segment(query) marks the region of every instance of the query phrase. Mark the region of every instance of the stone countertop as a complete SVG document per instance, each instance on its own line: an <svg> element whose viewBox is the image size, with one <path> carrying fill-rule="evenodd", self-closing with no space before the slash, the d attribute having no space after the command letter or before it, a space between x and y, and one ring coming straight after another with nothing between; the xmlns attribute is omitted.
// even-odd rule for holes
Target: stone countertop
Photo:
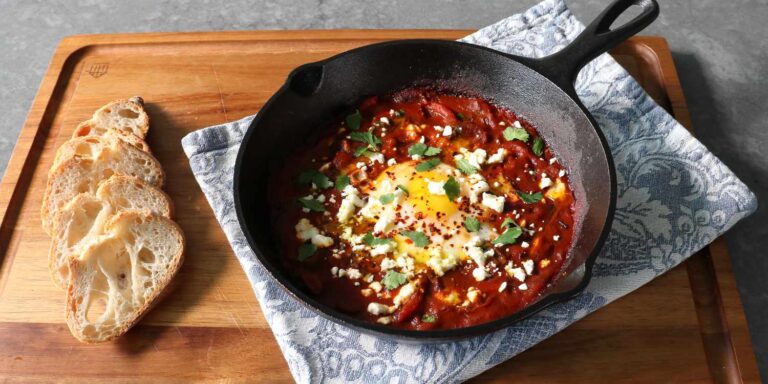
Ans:
<svg viewBox="0 0 768 384"><path fill-rule="evenodd" d="M166 31L205 31L212 30L382 28L476 29L534 5L537 0L479 0L449 1L431 0L411 1L295 0L279 2L259 0L201 1L137 0L133 1L61 0L26 2L19 0L0 0L0 104L0 171L4 171L19 132L56 45L62 37L73 34ZM768 144L768 106L768 24L768 0L717 1L713 0L660 0L662 9L660 18L642 34L666 36L672 49L698 138L736 172L764 202L768 197L768 157L763 146ZM763 377L768 378L768 281L768 258L760 257L768 245L768 210L761 204L756 214L736 225L726 236L731 252L736 276L747 314L755 350ZM569 0L568 4L579 19L586 22L603 9L608 0Z"/></svg>

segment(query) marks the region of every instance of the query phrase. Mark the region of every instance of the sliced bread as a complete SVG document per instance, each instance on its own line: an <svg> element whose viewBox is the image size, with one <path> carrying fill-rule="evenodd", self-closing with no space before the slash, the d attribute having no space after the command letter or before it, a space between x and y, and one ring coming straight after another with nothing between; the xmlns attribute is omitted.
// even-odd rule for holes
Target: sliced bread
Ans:
<svg viewBox="0 0 768 384"><path fill-rule="evenodd" d="M52 223L53 232L51 245L49 253L49 268L52 279L61 289L66 289L69 277L69 259L79 257L86 246L105 232L106 223L113 215L127 211L142 211L170 218L172 207L171 202L167 195L160 190L133 177L115 175L100 184L96 194L80 193L57 213Z"/></svg>
<svg viewBox="0 0 768 384"><path fill-rule="evenodd" d="M139 149L145 151L150 152L150 146L141 138L131 133L114 129L103 128L94 128L94 124L92 120L88 120L79 124L75 129L73 136L75 138L93 136L100 136L104 137L111 136L118 138Z"/></svg>
<svg viewBox="0 0 768 384"><path fill-rule="evenodd" d="M113 147L105 144L95 144L94 157L87 155L82 156L75 154L63 156L49 174L47 187L43 199L41 211L42 227L48 234L52 234L52 228L51 223L56 213L74 198L78 193L95 193L98 186L101 182L116 174L136 177L149 184L160 188L164 181L164 174L160 164L152 155L136 149L125 143L117 141ZM105 140L94 136L93 140Z"/></svg>
<svg viewBox="0 0 768 384"><path fill-rule="evenodd" d="M135 212L123 212L114 217L107 225L105 234L87 246L80 257L70 259L70 279L66 302L66 320L72 334L81 341L91 343L108 341L123 334L141 318L159 298L160 294L177 272L182 262L185 239L179 227L172 221L164 217Z"/></svg>
<svg viewBox="0 0 768 384"><path fill-rule="evenodd" d="M74 132L73 137L89 136L100 136L109 130L113 130L120 134L125 134L132 135L140 139L145 138L149 128L149 118L144 108L144 103L142 98L137 96L126 100L117 100L103 106L94 113L90 120L80 124Z"/></svg>

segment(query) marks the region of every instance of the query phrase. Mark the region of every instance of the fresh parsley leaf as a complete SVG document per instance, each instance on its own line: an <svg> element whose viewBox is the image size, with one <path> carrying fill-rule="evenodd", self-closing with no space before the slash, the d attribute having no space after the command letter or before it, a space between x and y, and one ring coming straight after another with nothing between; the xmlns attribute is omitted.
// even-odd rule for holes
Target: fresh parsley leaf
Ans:
<svg viewBox="0 0 768 384"><path fill-rule="evenodd" d="M319 212L324 212L325 210L323 203L317 200L312 199L300 198L297 200L306 208L312 211Z"/></svg>
<svg viewBox="0 0 768 384"><path fill-rule="evenodd" d="M387 194L382 195L379 197L379 201L384 205L392 203L394 200L394 195L393 193L389 193Z"/></svg>
<svg viewBox="0 0 768 384"><path fill-rule="evenodd" d="M300 261L304 261L314 254L316 251L316 246L310 242L311 243L305 243L298 247L298 260Z"/></svg>
<svg viewBox="0 0 768 384"><path fill-rule="evenodd" d="M519 225L510 218L505 218L501 225L501 227L502 229L507 228L514 226L518 226Z"/></svg>
<svg viewBox="0 0 768 384"><path fill-rule="evenodd" d="M343 191L344 188L350 184L350 177L347 175L338 175L335 181L335 188L340 191Z"/></svg>
<svg viewBox="0 0 768 384"><path fill-rule="evenodd" d="M432 314L424 314L421 319L422 322L428 323L432 323L436 321L437 320L437 316Z"/></svg>
<svg viewBox="0 0 768 384"><path fill-rule="evenodd" d="M411 156L417 155L426 157L438 155L442 149L434 147L430 147L423 143L418 142L410 146L408 150L408 155Z"/></svg>
<svg viewBox="0 0 768 384"><path fill-rule="evenodd" d="M541 200L542 198L542 194L541 192L531 193L526 193L519 190L516 190L517 193L520 198L524 203L529 204L535 203Z"/></svg>
<svg viewBox="0 0 768 384"><path fill-rule="evenodd" d="M416 165L415 169L419 172L422 172L430 170L434 168L441 163L439 158L433 158L431 159L427 160L420 163Z"/></svg>
<svg viewBox="0 0 768 384"><path fill-rule="evenodd" d="M465 118L463 114L456 112L455 114L457 119L460 121L464 121Z"/></svg>
<svg viewBox="0 0 768 384"><path fill-rule="evenodd" d="M298 177L298 182L301 184L315 184L316 187L324 189L332 186L332 184L327 176L320 172L316 170L309 170L301 173Z"/></svg>
<svg viewBox="0 0 768 384"><path fill-rule="evenodd" d="M467 216L464 222L464 225L466 229L470 232L475 232L479 230L480 228L480 223L478 219L476 217L472 216Z"/></svg>
<svg viewBox="0 0 768 384"><path fill-rule="evenodd" d="M462 172L469 175L472 174L477 173L478 169L474 166L469 163L466 159L457 159L456 162L456 167Z"/></svg>
<svg viewBox="0 0 768 384"><path fill-rule="evenodd" d="M399 186L398 184L396 188L400 190L407 196L409 195L409 192L406 187L401 184Z"/></svg>
<svg viewBox="0 0 768 384"><path fill-rule="evenodd" d="M399 233L413 241L415 246L423 248L430 244L430 240L425 234L419 231L403 231Z"/></svg>
<svg viewBox="0 0 768 384"><path fill-rule="evenodd" d="M537 137L533 140L532 145L532 150L536 156L542 156L544 148L544 142L542 138L541 137Z"/></svg>
<svg viewBox="0 0 768 384"><path fill-rule="evenodd" d="M432 147L428 147L424 153L424 156L433 156L437 155L441 153L441 149L440 148Z"/></svg>
<svg viewBox="0 0 768 384"><path fill-rule="evenodd" d="M386 244L394 241L394 240L386 238L378 238L374 237L372 233L368 232L362 239L363 243L369 246L376 246Z"/></svg>
<svg viewBox="0 0 768 384"><path fill-rule="evenodd" d="M502 133L504 137L507 141L519 140L524 142L528 142L529 138L528 132L523 128L517 128L507 127Z"/></svg>
<svg viewBox="0 0 768 384"><path fill-rule="evenodd" d="M382 280L383 285L385 286L387 290L393 290L401 286L406 283L407 279L406 275L392 270L389 270Z"/></svg>
<svg viewBox="0 0 768 384"><path fill-rule="evenodd" d="M354 113L351 114L346 116L345 120L347 127L348 127L352 130L359 130L362 119L362 115L359 110L356 109Z"/></svg>
<svg viewBox="0 0 768 384"><path fill-rule="evenodd" d="M495 244L501 244L505 245L510 244L514 244L519 236L522 234L522 230L519 226L515 226L509 228L497 238L492 242Z"/></svg>
<svg viewBox="0 0 768 384"><path fill-rule="evenodd" d="M362 145L355 150L353 154L356 157L358 157L362 156L368 152L369 147L365 145Z"/></svg>
<svg viewBox="0 0 768 384"><path fill-rule="evenodd" d="M381 139L373 134L373 131L369 131L365 132L350 132L350 140L366 143L371 151L377 151L378 147L381 143ZM362 154L362 152L358 155L356 150L356 155L358 156Z"/></svg>
<svg viewBox="0 0 768 384"><path fill-rule="evenodd" d="M443 184L443 188L449 200L453 201L460 196L460 187L457 181L453 177L449 177L449 179Z"/></svg>

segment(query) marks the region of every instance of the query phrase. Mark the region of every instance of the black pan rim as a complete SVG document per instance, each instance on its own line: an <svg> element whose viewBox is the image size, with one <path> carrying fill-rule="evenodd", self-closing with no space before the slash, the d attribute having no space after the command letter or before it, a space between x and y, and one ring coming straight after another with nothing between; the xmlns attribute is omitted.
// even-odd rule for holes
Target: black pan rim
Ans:
<svg viewBox="0 0 768 384"><path fill-rule="evenodd" d="M584 276L577 286L568 291L548 295L519 311L493 321L463 328L422 331L401 329L362 321L322 304L301 290L289 279L283 279L275 267L261 252L258 245L245 224L245 214L242 207L240 191L240 176L245 154L244 145L239 148L235 165L233 185L234 201L239 224L253 252L272 280L276 281L283 290L308 309L336 323L381 336L405 340L438 342L461 339L487 334L513 325L552 305L569 299L583 292L591 280L593 266L604 245L606 239L610 231L616 205L617 189L614 163L606 139L598 125L577 97L557 86L576 103L591 123L599 138L606 154L609 172L610 201L604 225L592 251L584 263ZM536 60L513 56L485 47L457 41L426 39L410 39L375 43L350 50L320 61L304 64L293 70L279 90L263 105L262 110L268 109L274 100L286 92L293 76L303 68L320 65L360 51L382 46L408 44L431 44L458 45L486 51L512 59L538 73L532 64ZM258 125L260 118L258 113L249 126L241 143L247 143Z"/></svg>

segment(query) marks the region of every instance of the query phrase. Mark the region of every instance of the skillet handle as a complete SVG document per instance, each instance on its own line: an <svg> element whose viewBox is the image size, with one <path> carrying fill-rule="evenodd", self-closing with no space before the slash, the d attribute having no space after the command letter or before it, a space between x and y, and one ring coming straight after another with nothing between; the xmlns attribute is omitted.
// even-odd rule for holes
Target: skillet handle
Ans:
<svg viewBox="0 0 768 384"><path fill-rule="evenodd" d="M655 20L659 13L659 7L656 0L616 0L611 4L571 43L553 55L534 60L531 64L534 68L552 80L564 90L573 90L573 84L580 69L593 59L609 50L645 28ZM615 29L610 29L612 23L633 4L642 8L642 12L629 22Z"/></svg>

